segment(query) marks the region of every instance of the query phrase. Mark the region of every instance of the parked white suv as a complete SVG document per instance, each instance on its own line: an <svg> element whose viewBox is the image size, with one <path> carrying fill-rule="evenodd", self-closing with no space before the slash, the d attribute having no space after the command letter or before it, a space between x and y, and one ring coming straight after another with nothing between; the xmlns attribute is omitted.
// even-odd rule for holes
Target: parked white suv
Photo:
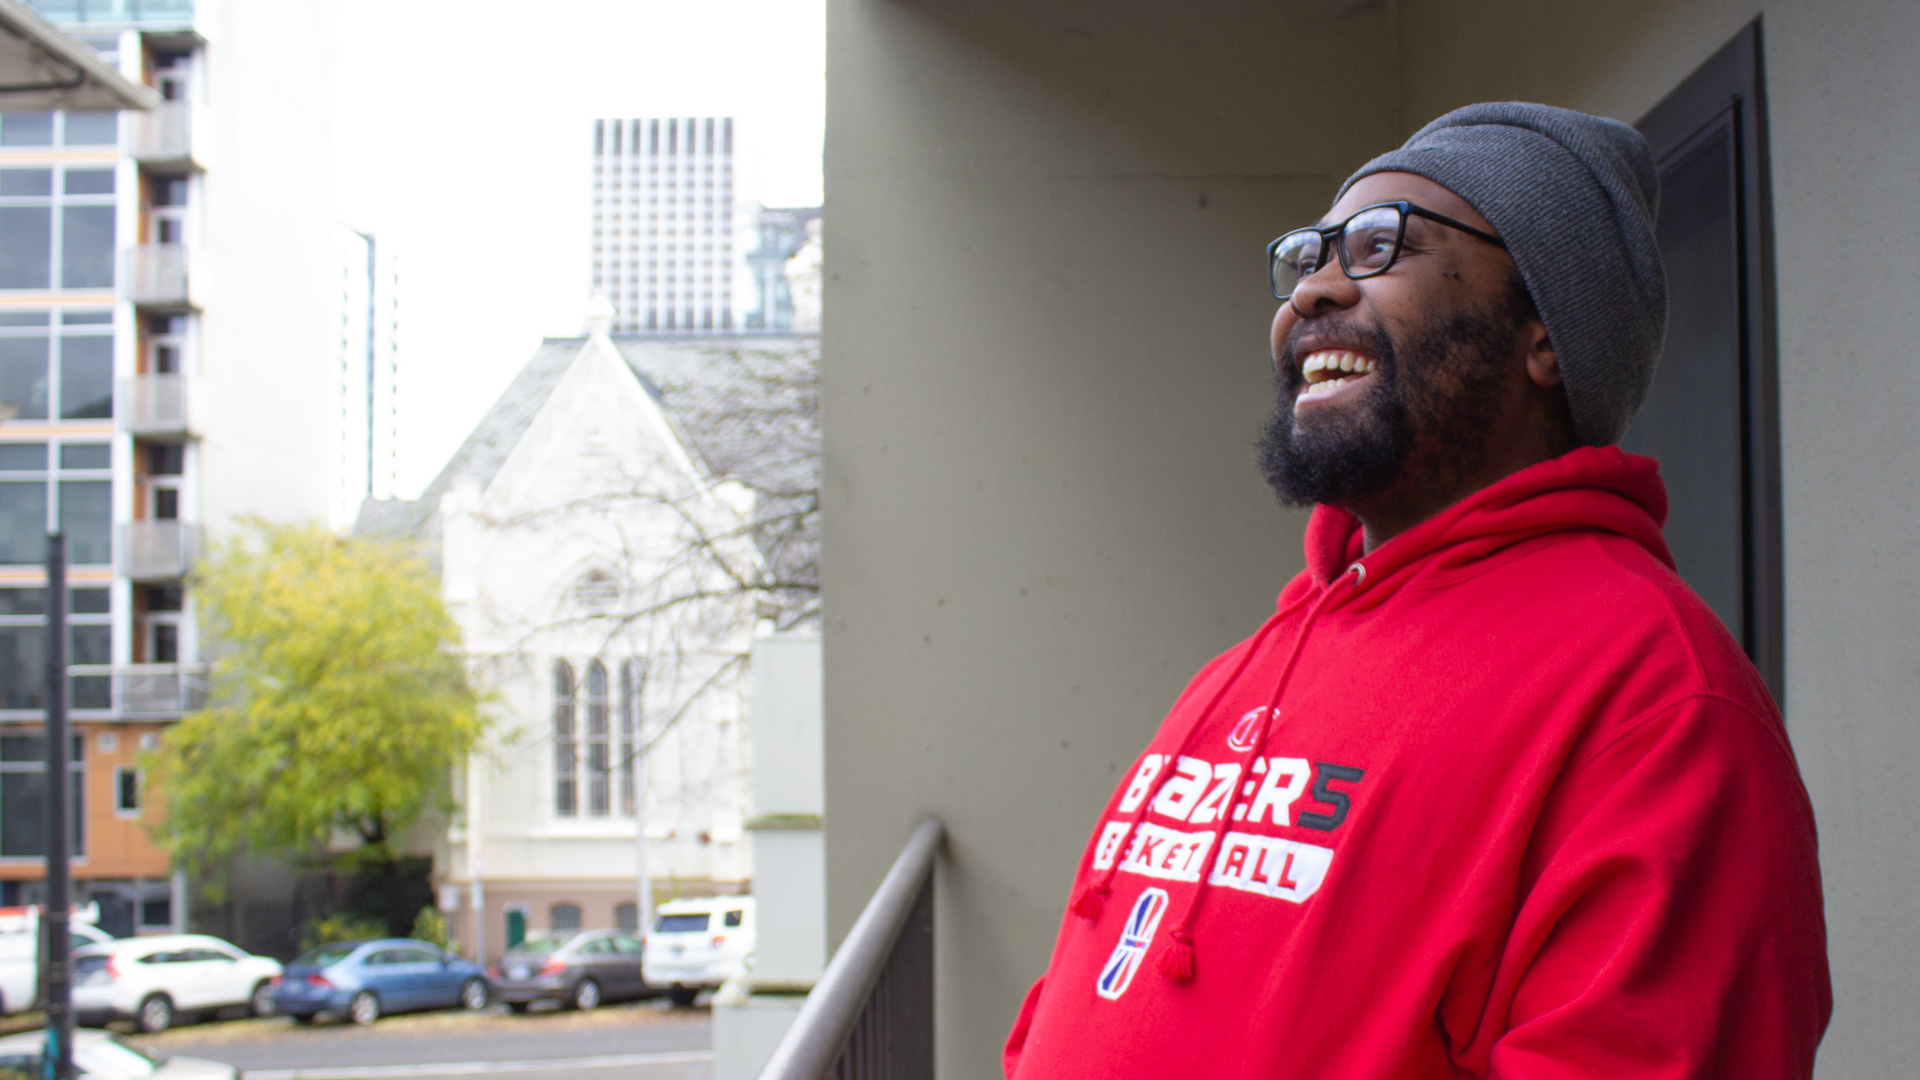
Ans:
<svg viewBox="0 0 1920 1080"><path fill-rule="evenodd" d="M271 983L283 973L280 962L249 954L220 939L206 935L183 934L123 939L75 950L72 1000L77 1021L94 1027L113 1019L133 1019L142 1032L156 1033L172 1025L176 1016L246 1005L257 1016L271 1013Z"/></svg>
<svg viewBox="0 0 1920 1080"><path fill-rule="evenodd" d="M755 900L748 896L677 899L660 905L645 941L642 971L649 987L666 988L671 999L676 1005L691 1005L701 988L717 987L730 978L742 974L750 966L755 944Z"/></svg>
<svg viewBox="0 0 1920 1080"><path fill-rule="evenodd" d="M0 909L0 1015L13 1014L34 1008L38 1002L39 944L39 908ZM113 941L113 937L96 927L97 907L90 905L75 911L70 926L71 945L76 950L84 946Z"/></svg>

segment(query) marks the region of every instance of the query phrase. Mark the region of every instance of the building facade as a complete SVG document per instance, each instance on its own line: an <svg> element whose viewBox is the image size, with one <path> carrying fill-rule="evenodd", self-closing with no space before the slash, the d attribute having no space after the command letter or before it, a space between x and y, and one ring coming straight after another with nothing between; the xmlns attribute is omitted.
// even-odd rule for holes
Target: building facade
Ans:
<svg viewBox="0 0 1920 1080"><path fill-rule="evenodd" d="M490 695L492 730L465 770L459 814L433 844L440 901L462 943L492 957L533 931L636 925L641 858L658 897L741 892L751 886L752 864L743 827L749 814L748 655L767 599L753 584L779 553L760 543L755 527L778 499L760 497L778 453L761 454L766 415L750 404L789 372L810 380L818 354L814 337L609 336L586 337L547 340L418 501L369 501L360 518L361 532L419 542L440 569L449 608L460 624L475 682Z"/></svg>
<svg viewBox="0 0 1920 1080"><path fill-rule="evenodd" d="M614 333L727 332L734 330L734 121L729 117L598 120L594 125L592 179L591 289L612 303Z"/></svg>
<svg viewBox="0 0 1920 1080"><path fill-rule="evenodd" d="M195 558L243 513L285 518L323 515L328 333L326 174L326 5L276 5L245 0L45 0L32 6L163 99L153 113L10 112L0 116L0 431L0 904L38 900L43 882L34 773L42 756L45 533L56 527L68 536L76 807L76 897L101 901L103 925L119 933L182 928L187 919L184 888L146 831L158 803L145 792L138 757L202 695L200 646L187 574ZM314 45L289 54L290 39Z"/></svg>
<svg viewBox="0 0 1920 1080"><path fill-rule="evenodd" d="M400 265L398 256L376 236L338 224L333 227L336 337L328 464L328 526L342 530L351 527L364 500L394 498L399 466Z"/></svg>

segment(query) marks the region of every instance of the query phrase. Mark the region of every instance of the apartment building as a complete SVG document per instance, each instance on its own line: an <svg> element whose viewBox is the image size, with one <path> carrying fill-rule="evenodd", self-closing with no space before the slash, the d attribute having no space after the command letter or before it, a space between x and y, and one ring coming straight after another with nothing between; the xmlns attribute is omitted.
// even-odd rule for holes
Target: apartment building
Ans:
<svg viewBox="0 0 1920 1080"><path fill-rule="evenodd" d="M195 559L242 515L316 519L326 512L327 383L332 337L325 186L326 7L233 0L38 0L31 5L128 77L157 89L162 103L153 113L12 111L0 115L0 618L0 903L34 902L42 891L41 728L44 706L45 532L57 527L69 538L76 897L101 902L103 924L118 933L184 928L186 891L146 829L158 805L145 789L138 758L205 693L189 571Z"/></svg>

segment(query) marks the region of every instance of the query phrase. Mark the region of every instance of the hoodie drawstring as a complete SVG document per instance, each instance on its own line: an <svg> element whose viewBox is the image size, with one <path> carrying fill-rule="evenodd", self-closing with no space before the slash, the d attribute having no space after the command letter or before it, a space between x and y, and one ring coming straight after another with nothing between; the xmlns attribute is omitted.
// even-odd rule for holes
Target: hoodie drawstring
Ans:
<svg viewBox="0 0 1920 1080"><path fill-rule="evenodd" d="M1261 720L1259 731L1250 749L1242 759L1242 767L1234 782L1239 787L1242 777L1251 777L1251 766L1264 752L1268 735L1277 716L1280 700L1301 655L1308 635L1317 618L1329 605L1336 592L1331 584L1307 611L1289 649ZM1163 976L1175 983L1189 982L1196 972L1191 930L1209 883L1210 872L1203 866L1200 877L1179 918L1169 932L1169 943L1162 949L1157 965ZM1234 807L1242 795L1235 791L1225 799L1217 815L1207 853L1209 859L1216 860ZM1365 567L1356 561L1342 576L1355 575L1356 588L1365 581Z"/></svg>
<svg viewBox="0 0 1920 1080"><path fill-rule="evenodd" d="M1089 920L1097 920L1103 912L1106 899L1111 895L1111 883L1121 864L1127 839L1134 834L1153 801L1153 785L1149 782L1147 791L1129 818L1127 831L1120 837L1121 848L1115 852L1114 859L1098 877L1081 889L1070 904L1070 908L1076 915ZM1162 765L1161 770L1175 764L1188 748L1196 732L1217 707L1224 696L1238 681L1266 638L1284 616L1278 611L1264 623L1249 643L1248 648L1200 714L1201 719L1189 727L1173 752Z"/></svg>

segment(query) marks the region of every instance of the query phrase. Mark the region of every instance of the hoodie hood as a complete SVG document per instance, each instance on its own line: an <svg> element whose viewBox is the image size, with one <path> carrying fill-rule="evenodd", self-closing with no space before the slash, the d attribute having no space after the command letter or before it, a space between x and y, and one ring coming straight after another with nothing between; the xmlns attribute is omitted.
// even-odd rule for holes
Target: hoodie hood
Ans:
<svg viewBox="0 0 1920 1080"><path fill-rule="evenodd" d="M1609 447L1579 447L1559 457L1530 466L1472 494L1364 555L1362 524L1349 510L1324 504L1315 508L1305 535L1306 588L1322 591L1351 571L1361 577L1350 604L1360 607L1376 604L1417 576L1462 570L1510 546L1549 533L1597 530L1631 539L1671 569L1675 564L1662 535L1669 505L1656 460ZM1289 588L1280 598L1283 609L1304 598Z"/></svg>

